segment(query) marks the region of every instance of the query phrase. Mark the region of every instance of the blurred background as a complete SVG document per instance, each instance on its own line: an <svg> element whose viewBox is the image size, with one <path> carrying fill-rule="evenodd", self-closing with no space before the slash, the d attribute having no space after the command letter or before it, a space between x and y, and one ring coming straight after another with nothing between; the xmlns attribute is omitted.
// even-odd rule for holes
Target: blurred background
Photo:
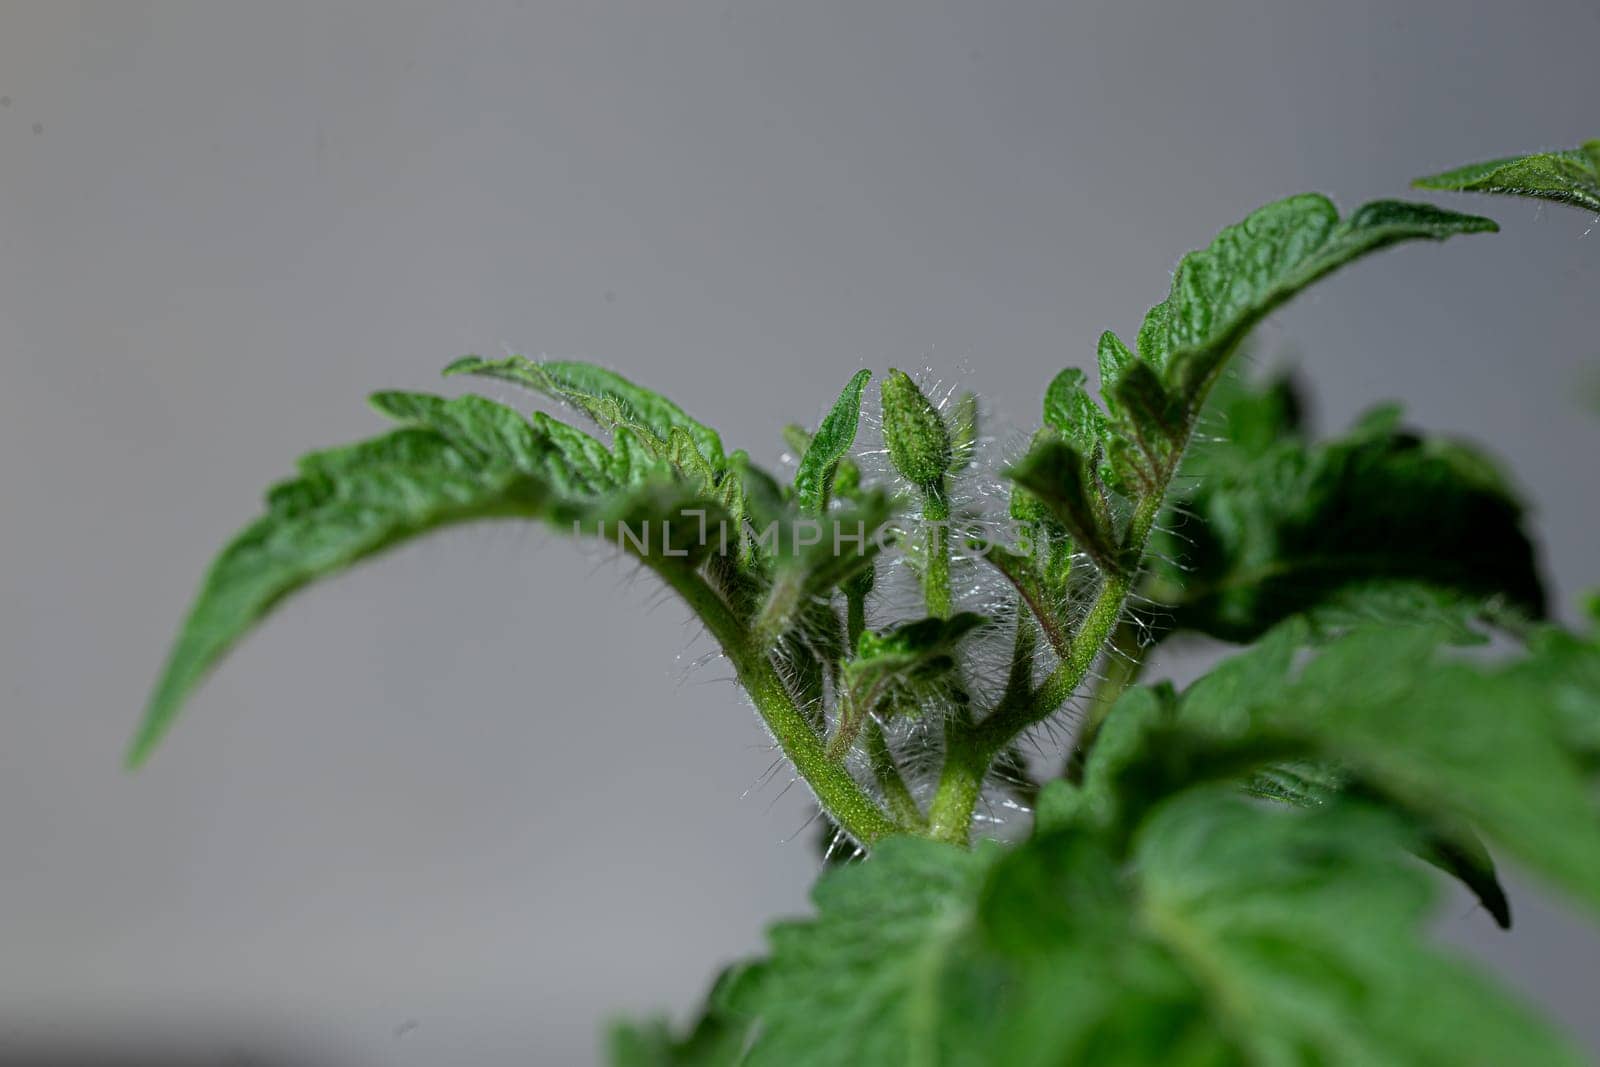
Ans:
<svg viewBox="0 0 1600 1067"><path fill-rule="evenodd" d="M516 351L599 360L666 392L761 459L776 459L782 422L813 420L858 366L923 368L979 387L999 417L1032 425L1044 384L1063 365L1089 366L1102 328L1131 336L1180 255L1265 200L1317 188L1349 207L1449 165L1600 135L1600 9L1590 0L1494 6L1408 0L1044 3L911 2L80 3L0 1L0 707L0 1062L61 1061L457 1065L592 1062L608 1015L691 1011L719 963L757 950L767 920L803 911L816 864L802 788L758 781L773 760L755 720L673 603L605 555L517 525L474 526L405 549L294 599L226 663L146 770L124 774L120 754L204 564L300 452L374 432L363 396L376 387L430 388L454 355ZM1501 219L1504 234L1394 251L1321 285L1262 330L1261 359L1295 352L1327 431L1381 399L1402 398L1418 426L1467 435L1498 451L1527 492L1563 613L1594 583L1598 234L1572 209L1439 197ZM1444 934L1600 1049L1600 938L1537 888L1518 885L1518 927L1507 936L1462 898L1448 908Z"/></svg>

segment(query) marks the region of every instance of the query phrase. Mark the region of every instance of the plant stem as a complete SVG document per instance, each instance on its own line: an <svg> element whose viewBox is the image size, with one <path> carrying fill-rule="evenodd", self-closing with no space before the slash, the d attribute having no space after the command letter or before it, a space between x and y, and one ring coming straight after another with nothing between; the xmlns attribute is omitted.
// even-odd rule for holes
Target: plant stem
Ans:
<svg viewBox="0 0 1600 1067"><path fill-rule="evenodd" d="M970 844L970 830L973 815L992 757L987 759L973 740L973 722L969 706L963 706L959 715L947 721L945 761L936 791L929 810L930 837L963 846Z"/></svg>
<svg viewBox="0 0 1600 1067"><path fill-rule="evenodd" d="M1079 733L1075 740L1063 772L1064 778L1075 783L1081 782L1089 751L1097 739L1100 728L1121 694L1136 682L1143 669L1147 648L1139 642L1134 628L1125 619L1116 629L1108 645L1111 654L1106 659L1105 672L1092 690Z"/></svg>
<svg viewBox="0 0 1600 1067"><path fill-rule="evenodd" d="M853 580L845 586L847 621L847 637L849 653L853 655L862 634L866 630L865 593L857 581Z"/></svg>
<svg viewBox="0 0 1600 1067"><path fill-rule="evenodd" d="M988 716L974 724L954 722L947 731L947 758L929 811L933 836L963 844L967 843L973 814L987 768L1020 734L1053 714L1078 689L1120 621L1134 579L1130 573L1106 573L1086 618L1069 640L1067 652L1041 686L1026 699L1002 701ZM1142 497L1136 506L1126 535L1127 558L1140 559L1164 495L1165 479L1161 489Z"/></svg>
<svg viewBox="0 0 1600 1067"><path fill-rule="evenodd" d="M827 758L823 742L796 704L766 652L754 644L748 632L714 590L693 567L656 557L644 559L689 605L724 649L740 681L779 747L810 787L826 813L859 844L869 848L882 838L901 829L858 784L844 765Z"/></svg>
<svg viewBox="0 0 1600 1067"><path fill-rule="evenodd" d="M923 577L924 593L928 615L947 619L951 614L949 501L943 480L924 487L922 516L926 526L925 554Z"/></svg>
<svg viewBox="0 0 1600 1067"><path fill-rule="evenodd" d="M1015 614L1016 618L1013 644L1006 685L1001 698L1001 703L1008 703L1026 698L1031 691L1037 643L1035 623L1023 598L1019 596L1016 602Z"/></svg>
<svg viewBox="0 0 1600 1067"><path fill-rule="evenodd" d="M891 813L904 826L926 829L927 821L906 784L880 725L874 719L866 724L866 750L874 773L883 791Z"/></svg>

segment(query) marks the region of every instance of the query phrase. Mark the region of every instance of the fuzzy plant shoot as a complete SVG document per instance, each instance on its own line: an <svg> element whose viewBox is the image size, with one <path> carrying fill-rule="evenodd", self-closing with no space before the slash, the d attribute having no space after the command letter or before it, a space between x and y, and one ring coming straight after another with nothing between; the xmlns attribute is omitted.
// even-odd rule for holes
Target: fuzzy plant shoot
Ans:
<svg viewBox="0 0 1600 1067"><path fill-rule="evenodd" d="M1267 204L1179 261L1168 291L1127 340L1105 331L1093 348L1099 387L1073 366L1046 383L1030 445L1010 463L995 462L974 395L936 398L904 371L856 372L814 426L784 431L793 471L775 475L669 399L591 363L465 356L445 373L508 381L580 415L597 432L472 395L379 392L371 405L395 425L375 438L307 455L211 566L158 681L128 759L144 763L204 675L288 594L385 549L446 526L486 519L534 521L616 546L673 590L717 644L763 724L855 862L822 878L814 920L774 927L770 956L728 970L687 1034L658 1023L617 1028L611 1054L621 1064L1556 1064L1582 1062L1564 1039L1425 941L1431 866L1456 878L1502 926L1512 920L1491 845L1600 908L1600 647L1552 623L1520 501L1494 463L1468 445L1418 434L1381 408L1330 440L1309 437L1292 381L1253 381L1231 366L1256 324L1324 276L1392 246L1495 232L1494 221L1421 203L1380 200L1341 215L1326 197L1309 193ZM1425 188L1541 195L1600 211L1600 157L1594 141L1577 150L1487 163L1418 182ZM1247 646L1189 688L1137 684L1151 647L1186 632ZM1033 814L1031 837L1006 847L984 838L985 812L995 800ZM1019 754L1075 723L1059 776L1038 782ZM1519 651L1497 659L1459 653L1492 632ZM872 462L863 418L881 428L883 463Z"/></svg>

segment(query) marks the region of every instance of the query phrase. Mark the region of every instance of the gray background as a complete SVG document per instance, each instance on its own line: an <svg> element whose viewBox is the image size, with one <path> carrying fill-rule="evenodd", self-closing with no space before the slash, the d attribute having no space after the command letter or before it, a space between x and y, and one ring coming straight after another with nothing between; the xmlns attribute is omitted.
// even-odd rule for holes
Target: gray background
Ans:
<svg viewBox="0 0 1600 1067"><path fill-rule="evenodd" d="M477 526L408 548L294 600L229 661L146 772L123 775L118 757L203 563L299 452L374 430L361 398L375 386L434 387L437 367L461 352L517 350L599 359L665 390L762 458L776 457L780 421L812 418L858 365L968 370L999 411L1034 419L1041 387L1061 365L1088 365L1101 328L1132 332L1178 256L1264 200L1315 187L1346 204L1401 193L1410 176L1480 157L1600 135L1600 14L1591 0L1486 6L1442 2L990 4L964 3L34 4L0 3L0 535L0 850L0 1053L71 1038L81 1048L186 1047L377 1064L587 1063L605 1014L690 1009L719 961L754 950L768 918L801 910L814 866L801 791L777 782L741 797L771 762L753 718L716 668L689 669L702 650L678 607L613 562L533 529ZM1325 284L1267 325L1266 350L1299 350L1328 428L1379 398L1405 397L1418 424L1492 442L1529 491L1563 606L1593 581L1595 419L1582 408L1595 363L1600 237L1578 211L1474 200L1506 233L1396 251ZM1522 895L1519 930L1505 937L1463 901L1452 904L1447 931L1600 1048L1598 938L1552 901Z"/></svg>

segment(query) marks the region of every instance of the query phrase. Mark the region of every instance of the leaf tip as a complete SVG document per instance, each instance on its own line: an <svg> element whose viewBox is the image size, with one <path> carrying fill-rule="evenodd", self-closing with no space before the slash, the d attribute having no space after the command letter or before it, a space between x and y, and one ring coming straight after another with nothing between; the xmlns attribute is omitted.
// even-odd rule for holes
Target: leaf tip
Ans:
<svg viewBox="0 0 1600 1067"><path fill-rule="evenodd" d="M165 719L169 717L158 706L152 706L146 713L145 720L129 743L123 755L122 764L124 770L130 772L139 770L146 764L166 731Z"/></svg>
<svg viewBox="0 0 1600 1067"><path fill-rule="evenodd" d="M486 361L478 355L468 354L455 359L444 368L441 373L441 377L451 377L459 374L472 373L481 367Z"/></svg>

